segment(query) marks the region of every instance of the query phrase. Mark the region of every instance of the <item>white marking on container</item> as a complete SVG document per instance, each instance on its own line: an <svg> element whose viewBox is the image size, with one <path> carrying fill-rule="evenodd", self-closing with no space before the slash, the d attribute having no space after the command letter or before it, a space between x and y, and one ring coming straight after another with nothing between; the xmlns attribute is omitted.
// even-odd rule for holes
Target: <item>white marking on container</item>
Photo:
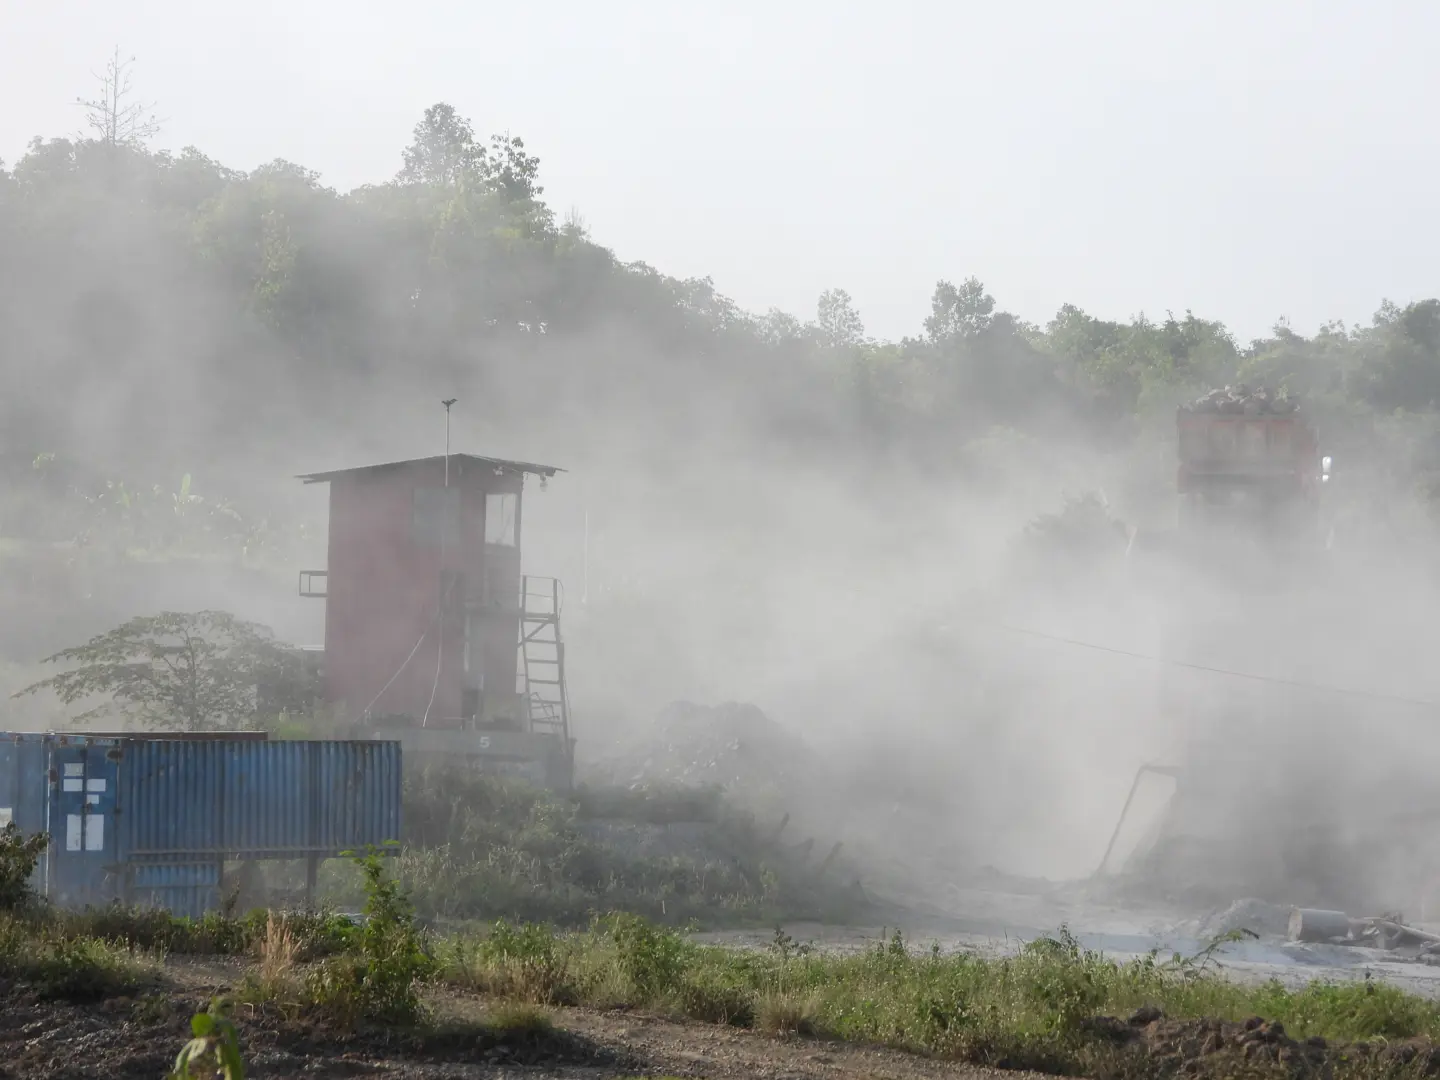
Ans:
<svg viewBox="0 0 1440 1080"><path fill-rule="evenodd" d="M107 781L102 778L100 779L88 779L86 782L86 790L90 792L97 792L104 793L107 789Z"/></svg>
<svg viewBox="0 0 1440 1080"><path fill-rule="evenodd" d="M102 851L104 847L104 832L105 818L103 814L96 813L86 816L85 824L84 847L86 851Z"/></svg>
<svg viewBox="0 0 1440 1080"><path fill-rule="evenodd" d="M65 792L79 792L83 791L84 783L82 779L68 778L63 781L62 787Z"/></svg>
<svg viewBox="0 0 1440 1080"><path fill-rule="evenodd" d="M13 808L9 807L0 807L0 828L7 826L13 822Z"/></svg>
<svg viewBox="0 0 1440 1080"><path fill-rule="evenodd" d="M86 804L92 806L99 806L100 798L98 794L87 794L85 797Z"/></svg>
<svg viewBox="0 0 1440 1080"><path fill-rule="evenodd" d="M84 773L84 762L71 762L64 764L64 775L67 777L83 777Z"/></svg>
<svg viewBox="0 0 1440 1080"><path fill-rule="evenodd" d="M66 851L82 851L82 814L69 814L66 818Z"/></svg>

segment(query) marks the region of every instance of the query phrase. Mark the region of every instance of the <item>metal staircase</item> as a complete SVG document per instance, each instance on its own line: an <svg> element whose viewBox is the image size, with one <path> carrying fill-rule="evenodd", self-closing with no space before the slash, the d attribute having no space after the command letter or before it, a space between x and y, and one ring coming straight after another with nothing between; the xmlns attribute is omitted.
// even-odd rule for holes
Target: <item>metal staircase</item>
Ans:
<svg viewBox="0 0 1440 1080"><path fill-rule="evenodd" d="M569 705L565 679L564 648L559 622L563 595L559 579L524 575L521 579L521 602L519 639L521 690L526 702L530 732L554 735L561 740L567 756L570 752Z"/></svg>

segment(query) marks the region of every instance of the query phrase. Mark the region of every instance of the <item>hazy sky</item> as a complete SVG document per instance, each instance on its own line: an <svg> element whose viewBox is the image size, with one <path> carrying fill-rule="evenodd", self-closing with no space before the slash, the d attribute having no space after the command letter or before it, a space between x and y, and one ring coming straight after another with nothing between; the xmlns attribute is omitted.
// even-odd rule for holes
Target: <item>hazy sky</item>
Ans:
<svg viewBox="0 0 1440 1080"><path fill-rule="evenodd" d="M599 242L674 275L707 275L748 309L778 306L809 317L822 288L848 288L874 335L917 333L936 278L981 277L1003 306L1041 323L1067 300L1106 318L1193 308L1251 338L1284 314L1303 332L1332 317L1364 322L1385 296L1400 302L1439 294L1440 186L1440 68L1433 61L1440 6L1425 0L1207 0L1017 0L861 3L808 0L689 2L358 2L354 0L0 0L0 157L13 162L32 135L72 134L82 123L74 98L94 91L93 77L114 45L137 57L137 87L166 121L157 147L193 145L237 168L282 156L317 170L339 189L390 177L424 107L448 100L482 132L509 129L541 157L546 196L561 213L577 208Z"/></svg>

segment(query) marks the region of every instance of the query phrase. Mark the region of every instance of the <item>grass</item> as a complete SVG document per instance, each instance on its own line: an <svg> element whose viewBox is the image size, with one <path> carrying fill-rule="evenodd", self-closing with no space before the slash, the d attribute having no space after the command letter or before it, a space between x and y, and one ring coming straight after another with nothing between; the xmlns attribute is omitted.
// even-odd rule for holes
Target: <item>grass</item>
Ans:
<svg viewBox="0 0 1440 1080"><path fill-rule="evenodd" d="M648 1011L677 1019L749 1029L780 1038L810 1037L890 1047L939 1058L1109 1080L1176 1075L1362 1077L1440 1075L1440 1004L1379 982L1313 983L1299 989L1232 982L1215 966L1215 949L1194 958L1149 956L1123 962L1085 949L1064 929L1004 957L912 950L898 933L855 955L816 952L778 932L767 950L744 951L701 945L685 934L626 913L594 920L588 930L566 933L543 925L497 922L488 931L431 939L419 926L401 886L385 874L385 860L361 858L368 889L366 920L332 941L335 951L306 958L305 934L327 942L322 915L303 920L274 913L191 923L138 912L0 916L0 977L20 979L44 996L80 1001L133 993L157 977L158 961L136 943L168 939L225 952L247 942L254 965L234 996L260 1014L351 1030L440 1030L424 1003L424 987L432 983L482 994L488 1002L480 1030L489 1044L528 1048L542 1057L560 1032L552 1009L569 1005ZM1167 1043L1151 1039L1166 1023L1177 1030Z"/></svg>
<svg viewBox="0 0 1440 1080"><path fill-rule="evenodd" d="M239 916L215 911L198 918L179 917L162 910L113 905L76 912L52 912L49 920L72 936L89 937L142 950L187 955L255 956L274 943L270 940L279 933L293 946L295 960L302 962L339 954L349 947L360 931L349 918L328 912L274 912L258 909Z"/></svg>
<svg viewBox="0 0 1440 1080"><path fill-rule="evenodd" d="M159 981L160 957L134 948L71 932L63 924L35 916L10 913L0 916L0 977L16 980L31 987L42 998L82 1002L132 994Z"/></svg>
<svg viewBox="0 0 1440 1080"><path fill-rule="evenodd" d="M429 983L471 991L488 999L483 1038L543 1055L564 1039L550 1010L568 1005L643 1010L684 1020L744 1028L785 1038L808 1037L884 1046L947 1059L1109 1080L1176 1075L1325 1077L1440 1076L1440 1004L1380 982L1245 985L1225 978L1215 962L1221 941L1199 956L1118 960L1085 949L1064 929L1004 957L911 950L898 932L856 955L817 952L778 931L766 950L743 951L699 944L686 934L628 912L594 919L584 931L564 932L540 923L495 922L487 931L436 937L421 926L404 884L388 872L397 863L372 852L353 860L366 898L362 921L327 914L219 913L196 920L121 908L63 914L28 901L0 914L0 980L16 980L40 996L82 1003L159 987L163 951L247 955L254 963L234 996L257 1013L349 1030L438 1032L423 992Z"/></svg>
<svg viewBox="0 0 1440 1080"><path fill-rule="evenodd" d="M642 1008L681 1019L735 1025L777 1035L805 1035L886 1046L946 1058L1085 1076L1117 1076L1137 1068L1135 1049L1116 1046L1115 1025L1097 1024L1097 1017L1126 1018L1143 1010L1158 1010L1169 1022L1244 1021L1253 1016L1280 1023L1292 1039L1322 1038L1331 1044L1393 1044L1408 1040L1440 1041L1440 1004L1376 982L1341 984L1314 983L1296 991L1277 984L1250 985L1229 981L1214 967L1212 955L1118 961L1081 948L1066 931L1030 944L1012 957L915 953L897 935L859 955L816 954L779 935L768 952L747 952L698 945L670 930L622 916L579 934L558 935L542 928L499 925L488 939L451 941L440 951L441 978L453 984L525 1002L572 1002L605 1008ZM1139 1073L1154 1074L1154 1063Z"/></svg>

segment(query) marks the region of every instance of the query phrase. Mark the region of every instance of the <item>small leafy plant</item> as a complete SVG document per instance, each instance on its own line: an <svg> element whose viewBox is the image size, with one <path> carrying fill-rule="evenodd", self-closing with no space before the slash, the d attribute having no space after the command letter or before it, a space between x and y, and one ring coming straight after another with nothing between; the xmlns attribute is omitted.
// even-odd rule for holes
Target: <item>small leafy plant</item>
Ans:
<svg viewBox="0 0 1440 1080"><path fill-rule="evenodd" d="M168 1080L243 1080L245 1073L243 1060L240 1053L237 1029L229 1017L230 1007L228 1001L214 1000L207 1011L193 1016L191 1022L192 1038L179 1052Z"/></svg>

